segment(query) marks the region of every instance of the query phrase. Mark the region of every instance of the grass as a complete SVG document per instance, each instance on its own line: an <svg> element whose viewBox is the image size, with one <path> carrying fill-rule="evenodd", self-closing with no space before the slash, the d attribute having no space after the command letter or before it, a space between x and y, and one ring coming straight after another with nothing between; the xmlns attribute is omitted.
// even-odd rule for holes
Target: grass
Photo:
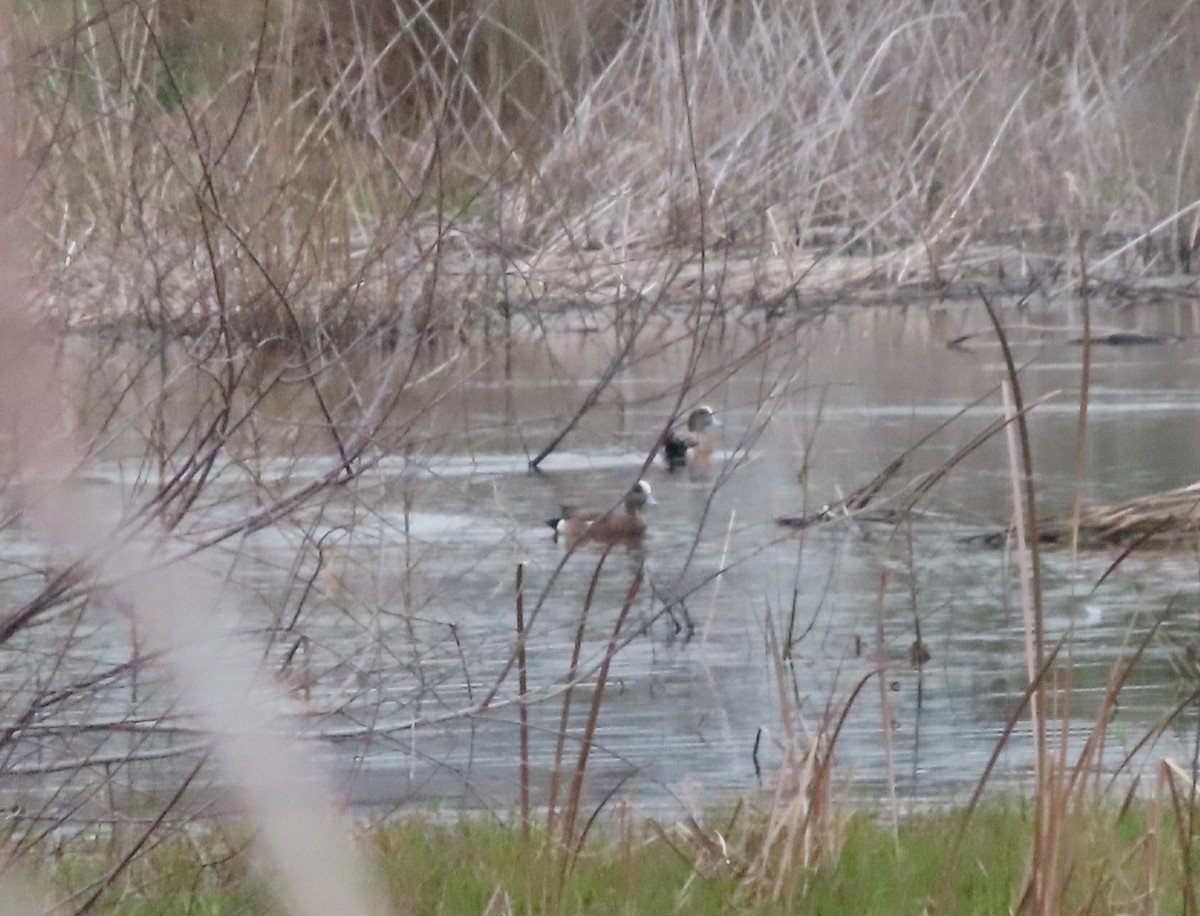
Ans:
<svg viewBox="0 0 1200 916"><path fill-rule="evenodd" d="M57 847L52 857L40 863L37 876L40 885L51 889L47 895L64 911L78 911L107 883L95 904L103 911L130 914L163 913L194 914L271 912L266 882L250 869L249 842L234 829L208 827L195 831L181 830L153 845L146 854L137 858L114 879L110 877L120 864L119 845L106 838L102 840L75 838ZM26 867L39 861L35 856L23 859Z"/></svg>
<svg viewBox="0 0 1200 916"><path fill-rule="evenodd" d="M803 903L810 912L921 913L938 897L951 901L950 911L958 913L981 912L996 913L1008 910L1023 874L1031 820L1031 808L1018 801L997 801L981 811L954 852L959 861L948 876L946 867L960 815L950 812L910 816L902 821L898 839L880 823L862 815L852 819L841 858L812 879ZM950 891L942 898L942 881L949 881Z"/></svg>
<svg viewBox="0 0 1200 916"><path fill-rule="evenodd" d="M825 864L804 872L782 895L756 895L745 879L742 854L753 849L766 822L762 813L744 815L726 840L728 853L723 860L695 854L682 829L608 824L594 834L564 881L537 833L525 841L518 825L487 816L468 817L449 823L412 815L365 829L360 839L393 906L404 911L434 914L485 913L564 914L669 913L710 914L731 913L918 914L926 912L999 913L1014 908L1027 872L1036 808L1026 800L996 796L980 807L962 830L963 809L952 807L902 817L896 834L887 823L863 812L848 816L841 853ZM236 829L213 826L173 832L140 860L100 899L100 913L276 913L260 878L249 868L246 844ZM1098 802L1074 813L1067 842L1077 864L1077 881L1066 899L1072 912L1175 912L1183 894L1180 856L1146 857L1147 846L1154 842L1152 801L1124 810ZM38 878L62 900L115 865L110 844L76 839L55 858L44 860ZM1168 817L1161 828L1165 836L1174 830Z"/></svg>
<svg viewBox="0 0 1200 916"><path fill-rule="evenodd" d="M34 179L26 260L38 263L46 295L36 302L81 327L139 324L164 331L160 350L123 356L141 367L107 389L118 405L94 433L98 455L125 413L137 417L149 507L185 537L229 491L206 487L228 462L247 463L246 505L268 507L203 538L208 548L258 530L335 491L372 507L375 493L350 487L379 454L421 457L426 433L416 422L470 377L453 373L455 353L430 368L424 351L476 342L491 318L526 309L531 329L562 303L592 303L620 318L608 364L550 449L657 344L637 339L680 302L693 308L687 369L662 397L676 414L706 386L700 357L717 346L716 321L748 304L848 302L864 287L892 295L906 281L921 295L998 275L1001 261L1023 265L1010 291L1063 299L1093 276L1124 279L1178 268L1200 210L1200 96L1162 89L1200 83L1200 3L1087 5L1057 0L1030 16L1002 1L849 5L833 2L631 2L603 26L548 3L541 23L484 4L422 3L423 19L405 2L352 0L365 28L317 4L82 3L21 3L11 69L29 97L12 119ZM958 833L962 812L904 817L896 831L828 805L829 759L796 758L803 785L730 828L590 830L577 823L578 799L619 625L603 661L579 754L563 754L573 694L565 692L555 783L566 798L561 827L530 838L492 820L390 823L365 835L396 904L422 912L921 912L990 912L1015 907L1029 887L1033 909L1113 910L1194 897L1189 841L1176 859L1158 852L1177 832L1091 802L1065 786L1041 740L1035 803L991 802ZM216 830L166 830L125 869L116 844L73 840L59 859L45 858L43 877L77 908L99 889L110 912L257 912L270 906L242 846ZM268 436L280 425L266 394L302 387L334 461L319 482L276 493L258 481L256 460L296 446ZM1033 553L1030 678L1041 717L1044 648L1029 435L1023 428L1025 497ZM298 596L286 638L307 640L305 565L327 537L313 522L288 581ZM70 576L14 616L30 622L91 585ZM244 398L261 344L287 352L291 361ZM391 346L378 383L344 385L381 338ZM180 421L183 437L166 421L172 391L205 392ZM136 382L155 373L153 426L144 430ZM567 20L580 27L575 52L550 40ZM37 680L45 698L88 698L89 683L54 691ZM804 374L800 353L779 374L781 392ZM795 681L779 690L788 722L800 705ZM410 415L397 406L427 379L430 391ZM46 840L23 852L27 863L50 854ZM764 424L775 395L760 395ZM20 709L10 733L25 740ZM79 373L100 388L99 367ZM757 342L726 363L755 357ZM976 256L1001 240L1002 255Z"/></svg>
<svg viewBox="0 0 1200 916"><path fill-rule="evenodd" d="M489 819L442 827L419 821L386 826L371 835L392 898L416 912L483 913L494 899L506 901L500 912L670 912L692 873L690 865L666 844L652 839L645 842L598 840L577 861L566 882L560 885L557 864L544 856L541 842L523 843L516 829ZM730 900L737 883L730 877L705 881L705 893L695 894L693 913L722 912L722 902Z"/></svg>

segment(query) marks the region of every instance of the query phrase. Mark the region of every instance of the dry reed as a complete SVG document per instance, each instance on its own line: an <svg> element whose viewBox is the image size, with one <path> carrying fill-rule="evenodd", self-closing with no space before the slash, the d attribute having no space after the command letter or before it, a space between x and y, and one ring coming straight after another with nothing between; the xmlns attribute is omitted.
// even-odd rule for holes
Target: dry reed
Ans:
<svg viewBox="0 0 1200 916"><path fill-rule="evenodd" d="M562 4L415 4L354 0L344 12L299 6L207 4L181 16L174 2L100 6L71 17L32 2L21 7L22 78L39 100L22 134L40 169L48 287L61 316L82 327L131 322L198 331L218 325L258 339L299 334L348 339L373 328L450 340L505 302L521 310L581 302L628 307L639 297L785 307L812 299L953 290L988 276L1035 289L1086 230L1098 249L1095 277L1135 277L1176 266L1195 244L1197 100L1158 87L1195 83L1198 5L1188 1L1155 12L1125 1L1087 12L1064 0L1030 11L994 0L968 9L953 2L933 11L915 0L875 7L820 2Z"/></svg>

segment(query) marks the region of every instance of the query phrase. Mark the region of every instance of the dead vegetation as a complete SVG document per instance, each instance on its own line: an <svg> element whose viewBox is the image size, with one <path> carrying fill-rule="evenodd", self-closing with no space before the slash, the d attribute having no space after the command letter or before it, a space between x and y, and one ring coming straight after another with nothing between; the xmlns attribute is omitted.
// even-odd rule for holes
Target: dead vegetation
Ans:
<svg viewBox="0 0 1200 916"><path fill-rule="evenodd" d="M526 610L520 579L515 644L499 670L470 670L461 629L425 613L421 543L411 527L429 478L414 473L441 445L421 422L504 352L489 336L496 328L538 336L557 315L613 331L613 346L591 395L565 408L554 448L636 360L677 332L689 354L664 395L663 422L771 346L771 333L707 366L726 319L753 309L792 328L831 303L998 290L1049 301L1101 288L1114 298L1196 293L1189 277L1161 279L1191 266L1200 200L1195 123L1200 97L1163 88L1200 85L1199 6L973 4L784 2L527 6L460 3L205 4L144 2L22 6L12 73L34 102L21 110L22 157L32 168L30 255L40 266L39 308L73 330L127 333L81 372L93 435L79 465L125 438L134 441L116 542L158 525L186 556L248 556L263 532L287 544L291 566L259 643L265 666L301 700L288 713L328 740L402 752L419 725L467 724L507 707L518 721L522 822L532 826L539 801L531 747L549 744L544 853L563 876L575 866L607 797L592 806L587 791L613 658L655 621L634 618L645 570L635 567L599 648L584 641L596 591L588 585L569 658L531 673L526 640L562 566ZM113 844L137 851L159 821L132 835L118 817L144 774L179 766L185 790L213 747L208 729L176 717L177 694L147 676L157 662L113 576L84 556L78 564L23 566L13 575L29 597L6 618L8 776L59 782L9 837L27 852L62 827L114 817ZM799 726L808 709L792 654L804 629L793 605L785 636L772 637L784 731L776 790L761 827L733 852L699 819L688 837L698 869L735 862L747 899L792 899L843 843L831 782L840 719L830 713L810 735ZM1036 580L1028 602L1028 693L1038 734L1038 824L1027 909L1049 911L1074 872L1054 855L1088 760L1059 766L1047 746L1043 688L1056 656L1044 639ZM1034 404L1015 409L891 502L881 497L903 462L792 527L844 517L900 521L982 440L1012 429ZM1166 521L1192 532L1190 489L1081 513L1079 525L1140 537ZM801 351L762 382L751 429L733 451L731 474L796 378ZM1029 469L1013 472L1022 532L1035 516ZM86 628L99 609L127 630L112 648ZM881 636L876 670L886 742L888 673ZM356 549L391 580L343 567ZM539 704L559 714L540 736L528 720ZM178 799L136 799L167 821ZM377 507L387 489L404 510L386 519ZM353 632L352 649L332 648L332 628ZM861 702L862 680L836 711ZM29 651L53 633L45 656ZM45 721L88 721L86 730Z"/></svg>
<svg viewBox="0 0 1200 916"><path fill-rule="evenodd" d="M946 295L975 283L1052 297L1077 281L1069 253L1085 235L1094 247L1093 277L1127 283L1191 265L1200 185L1195 124L1200 98L1172 88L1198 85L1197 4L1018 5L832 4L822 2L507 4L365 0L329 5L140 2L20 6L19 78L36 100L22 132L26 158L36 165L46 288L57 314L76 326L159 325L196 334L218 326L255 340L301 335L345 339L380 330L404 338L468 332L503 308L544 309L563 303L624 307L635 300L786 306L859 293L889 297L906 288Z"/></svg>

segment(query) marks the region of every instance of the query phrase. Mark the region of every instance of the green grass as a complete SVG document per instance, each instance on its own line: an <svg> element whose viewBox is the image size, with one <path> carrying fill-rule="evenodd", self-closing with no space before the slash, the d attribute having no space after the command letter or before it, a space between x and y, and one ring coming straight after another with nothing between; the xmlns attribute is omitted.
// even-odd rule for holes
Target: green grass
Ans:
<svg viewBox="0 0 1200 916"><path fill-rule="evenodd" d="M398 819L365 832L362 841L389 899L403 911L433 914L497 912L531 914L739 913L888 914L1009 912L1015 905L1025 879L1032 834L1033 805L1019 800L999 799L983 805L963 832L961 809L907 816L894 836L887 823L866 814L853 814L839 825L840 849L831 861L801 873L776 895L747 879L761 845L762 815L746 816L722 838L724 856L701 856L681 831L643 826L596 832L565 877L562 860L547 854L541 836L524 843L518 827L487 817L469 817L454 823L436 823L425 817ZM99 901L100 913L244 914L277 912L264 878L252 871L245 832L239 829L212 826L169 834L111 884ZM1059 851L1069 883L1062 897L1074 910L1101 913L1144 910L1152 869L1158 912L1180 910L1184 875L1174 829L1168 818L1157 835L1149 828L1149 802L1119 817L1114 806L1096 803L1072 814ZM73 894L76 907L121 855L117 843L76 840L32 869L29 855L23 861L59 903ZM716 821L706 826L710 838L718 838ZM1155 836L1162 842L1161 852L1153 853Z"/></svg>
<svg viewBox="0 0 1200 916"><path fill-rule="evenodd" d="M99 895L97 911L135 916L168 913L195 916L224 913L272 913L266 880L250 870L249 840L242 830L207 827L201 830L182 830L163 836L110 881L126 850L120 841L76 838L55 849L51 855L31 869L49 899L59 906L56 911L72 912L84 905L108 879L109 886ZM18 861L30 865L28 857Z"/></svg>
<svg viewBox="0 0 1200 916"><path fill-rule="evenodd" d="M962 814L952 813L912 816L901 825L899 843L881 823L864 816L853 817L840 858L814 876L804 901L807 913L864 913L896 914L925 912L945 892L955 913L996 913L1008 911L1024 873L1030 833L1029 811L1013 803L999 803L979 814L959 845L954 842Z"/></svg>
<svg viewBox="0 0 1200 916"><path fill-rule="evenodd" d="M373 839L391 898L420 913L481 913L496 896L511 902L501 910L528 913L586 913L673 912L678 899L688 899L688 913L725 913L737 883L732 876L702 882L705 892L689 895L683 890L693 872L690 863L660 840L615 844L605 837L584 852L567 881L560 885L561 862L547 859L539 841L524 845L517 829L494 822L473 820L446 827L418 821L393 824L374 832Z"/></svg>

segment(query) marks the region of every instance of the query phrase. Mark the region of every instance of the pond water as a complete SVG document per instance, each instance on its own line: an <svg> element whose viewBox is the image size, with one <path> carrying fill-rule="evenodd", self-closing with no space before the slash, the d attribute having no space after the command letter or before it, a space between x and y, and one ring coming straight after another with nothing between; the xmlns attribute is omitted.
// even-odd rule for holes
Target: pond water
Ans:
<svg viewBox="0 0 1200 916"><path fill-rule="evenodd" d="M836 502L906 455L877 501L910 492L1002 414L1003 362L981 305L838 309L804 321L724 327L698 353L676 323L642 329L615 377L535 474L527 462L565 427L621 352L622 328L580 334L575 320L413 370L355 480L204 551L237 596L245 632L291 691L296 720L330 763L348 803L386 809L424 804L512 809L518 786L517 568L523 576L533 801L548 795L575 641L582 647L562 758L573 767L603 658L639 569L644 577L628 608L602 694L584 791L592 807L615 794L652 813L711 806L770 785L789 740L804 746L843 712L860 681L884 667L853 700L835 748L837 782L852 796L873 801L894 790L906 802L964 796L978 781L1026 685L1022 606L1015 557L970 536L1003 528L1013 515L1007 443L997 435L966 455L916 504L920 514L900 524L839 520L792 532L774 520ZM1078 481L1086 503L1111 502L1195 482L1200 461L1200 306L1150 304L1095 310L1095 332L1134 331L1172 335L1158 344L1094 347L1082 481L1076 475L1080 377L1079 314L1005 312L1027 402L1042 398L1029 414L1040 515L1069 512ZM1066 635L1052 713L1066 715L1073 754L1096 723L1117 664L1146 644L1106 732L1104 763L1112 771L1195 684L1189 647L1200 638L1200 557L1194 548L1136 549L1106 576L1121 551L1048 548L1042 556L1048 645ZM53 702L13 755L6 787L26 794L70 774L91 785L97 767L66 764L107 755L142 760L123 769L122 786L152 795L171 789L204 744L149 668L122 669L135 653L128 629L94 612L95 597L6 644L5 683L14 691L49 690L48 660L66 658L70 684L96 683ZM239 430L178 527L193 544L337 467L325 421L299 374L263 398L252 437ZM126 401L106 413L85 399L84 416L102 435L87 481L139 506L178 458L145 447L159 428L162 442L206 395L184 391L160 417L139 416L131 395L145 379L119 389ZM640 475L656 495L643 551L565 550L543 523L565 504L615 501ZM721 419L714 472L704 480L643 465L687 381L682 410L707 402ZM1198 728L1195 715L1181 715L1121 773L1134 776L1165 754L1188 763ZM5 606L16 607L45 583L25 573L37 555L7 528ZM1001 753L996 781L1021 785L1030 777L1031 737L1025 720ZM382 356L324 387L329 404L352 405L383 371ZM88 339L74 344L98 365L134 364ZM918 669L908 656L919 634L931 657Z"/></svg>

